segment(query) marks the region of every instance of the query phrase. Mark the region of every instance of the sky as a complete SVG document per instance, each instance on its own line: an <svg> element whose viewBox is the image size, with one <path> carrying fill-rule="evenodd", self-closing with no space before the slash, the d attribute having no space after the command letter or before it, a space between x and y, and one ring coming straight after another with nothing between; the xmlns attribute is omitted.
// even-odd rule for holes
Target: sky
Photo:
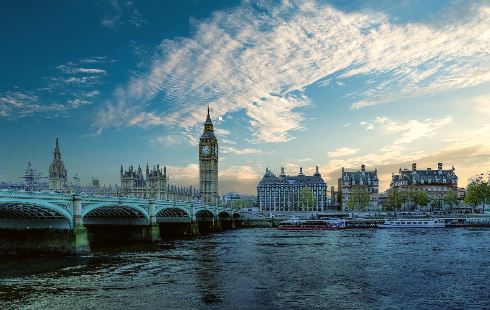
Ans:
<svg viewBox="0 0 490 310"><path fill-rule="evenodd" d="M392 174L416 162L419 169L434 168L442 161L446 169L455 166L460 186L465 186L469 177L490 170L490 1L355 1L232 1L181 0L177 1L2 1L0 12L0 181L19 181L28 160L46 176L57 136L69 179L77 173L83 185L98 177L103 184L118 184L120 165L166 165L171 183L196 186L198 182L198 142L209 105L220 147L219 174L220 192L253 193L266 168L278 173L283 166L287 174L296 175L302 166L307 174L313 174L316 165L329 186L337 184L341 168L359 170L362 163L370 170L377 168L381 190L388 188Z"/></svg>

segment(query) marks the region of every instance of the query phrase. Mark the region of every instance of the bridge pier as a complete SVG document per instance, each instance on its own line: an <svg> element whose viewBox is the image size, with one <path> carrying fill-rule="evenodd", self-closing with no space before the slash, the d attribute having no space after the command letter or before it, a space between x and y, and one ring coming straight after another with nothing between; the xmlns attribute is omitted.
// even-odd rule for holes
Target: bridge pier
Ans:
<svg viewBox="0 0 490 310"><path fill-rule="evenodd" d="M149 203L149 209L150 221L149 232L148 232L150 240L148 240L154 242L156 241L160 241L161 239L160 225L157 222L156 217L155 202L152 198Z"/></svg>
<svg viewBox="0 0 490 310"><path fill-rule="evenodd" d="M72 195L73 221L73 228L72 232L73 236L73 254L81 254L90 253L90 246L89 244L87 228L83 226L83 220L81 214L81 199L79 195Z"/></svg>
<svg viewBox="0 0 490 310"><path fill-rule="evenodd" d="M223 229L221 221L219 220L220 219L215 217L213 220L213 232L221 232Z"/></svg>

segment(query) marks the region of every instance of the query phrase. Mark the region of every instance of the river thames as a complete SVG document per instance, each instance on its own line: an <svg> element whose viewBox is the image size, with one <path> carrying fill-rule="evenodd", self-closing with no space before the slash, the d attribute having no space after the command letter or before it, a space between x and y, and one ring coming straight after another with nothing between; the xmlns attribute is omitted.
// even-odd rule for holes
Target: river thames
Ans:
<svg viewBox="0 0 490 310"><path fill-rule="evenodd" d="M147 248L97 250L92 257L70 258L29 258L23 259L1 258L0 263L0 308L48 309L103 309L107 308L128 309L280 309L284 308L311 309L331 308L344 309L360 308L367 309L445 309L449 308L490 309L490 229L453 229L359 230L292 232L269 229L245 229L228 231L191 240L166 241Z"/></svg>

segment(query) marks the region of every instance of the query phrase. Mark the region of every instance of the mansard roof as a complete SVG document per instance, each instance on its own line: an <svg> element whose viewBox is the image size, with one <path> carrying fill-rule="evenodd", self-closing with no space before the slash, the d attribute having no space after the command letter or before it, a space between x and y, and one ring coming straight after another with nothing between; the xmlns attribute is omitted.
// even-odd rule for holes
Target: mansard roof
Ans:
<svg viewBox="0 0 490 310"><path fill-rule="evenodd" d="M391 186L392 185L403 182L404 185L410 185L433 184L442 184L444 185L457 184L458 177L455 173L454 169L446 170L439 169L435 170L430 169L424 170L400 170L398 174L392 176Z"/></svg>
<svg viewBox="0 0 490 310"><path fill-rule="evenodd" d="M362 184L367 184L371 182L378 181L379 181L378 177L377 176L377 170L373 170L375 171L359 171L347 172L343 172L342 179L343 183L346 184L360 184L362 180Z"/></svg>
<svg viewBox="0 0 490 310"><path fill-rule="evenodd" d="M301 174L297 176L293 176L285 175L275 176L271 171L267 169L265 174L259 183L258 187L264 186L277 185L286 185L309 186L326 186L326 182L323 179L319 173L316 173L312 176L308 176Z"/></svg>

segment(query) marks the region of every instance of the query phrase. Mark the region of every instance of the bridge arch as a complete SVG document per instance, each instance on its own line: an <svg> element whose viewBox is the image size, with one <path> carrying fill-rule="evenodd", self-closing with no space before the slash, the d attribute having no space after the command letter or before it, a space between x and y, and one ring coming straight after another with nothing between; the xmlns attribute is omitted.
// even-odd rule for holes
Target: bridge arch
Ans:
<svg viewBox="0 0 490 310"><path fill-rule="evenodd" d="M196 218L214 218L214 213L210 210L203 208L202 209L198 209L194 214L195 214Z"/></svg>
<svg viewBox="0 0 490 310"><path fill-rule="evenodd" d="M144 219L149 222L149 213L145 208L138 205L113 202L107 203L102 202L102 203L89 204L83 208L81 214L82 218L102 218L135 218Z"/></svg>
<svg viewBox="0 0 490 310"><path fill-rule="evenodd" d="M232 218L235 220L241 219L241 215L239 213L235 212L232 214Z"/></svg>
<svg viewBox="0 0 490 310"><path fill-rule="evenodd" d="M177 207L166 207L162 209L160 209L156 214L156 216L157 222L163 223L162 222L176 223L183 222L191 222L191 217L188 211L184 209Z"/></svg>
<svg viewBox="0 0 490 310"><path fill-rule="evenodd" d="M218 216L220 220L230 220L232 219L231 214L227 211L222 211L218 213Z"/></svg>
<svg viewBox="0 0 490 310"><path fill-rule="evenodd" d="M8 223L9 219L56 220L66 220L67 228L71 228L73 224L72 219L72 215L70 211L57 204L48 201L38 200L30 200L14 198L0 198L0 219L3 219L4 224L13 225Z"/></svg>

